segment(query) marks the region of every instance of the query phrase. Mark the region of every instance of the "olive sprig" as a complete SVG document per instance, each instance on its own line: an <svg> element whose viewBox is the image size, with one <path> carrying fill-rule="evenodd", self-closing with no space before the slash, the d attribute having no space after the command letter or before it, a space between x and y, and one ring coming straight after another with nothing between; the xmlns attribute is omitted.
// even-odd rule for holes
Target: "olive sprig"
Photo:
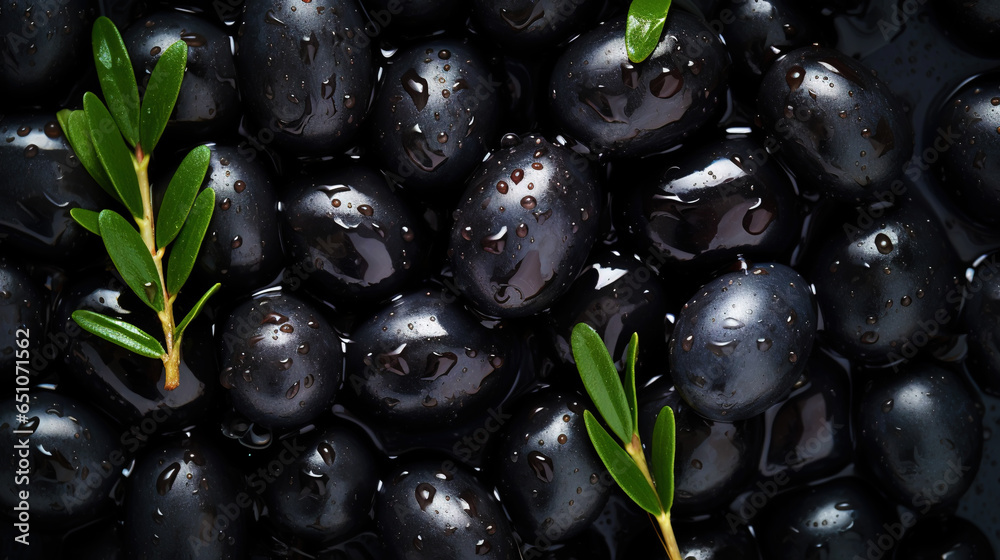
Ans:
<svg viewBox="0 0 1000 560"><path fill-rule="evenodd" d="M195 148L186 155L167 187L156 218L153 212L153 199L148 173L152 152L165 129L175 106L187 63L187 43L179 40L163 51L150 76L141 103L133 68L120 33L107 17L99 17L92 30L93 53L104 101L90 91L83 95L83 110L62 109L56 116L80 163L102 188L128 211L135 225L114 210L93 211L74 207L70 214L82 227L100 236L115 267L138 298L158 314L166 344L132 324L88 310L75 310L71 318L85 330L145 357L161 359L165 368L165 390L178 387L181 342L184 331L221 284L214 284L179 323L175 321L173 305L192 270L214 210L215 193L211 188L199 191L209 164L210 150L206 145Z"/></svg>
<svg viewBox="0 0 1000 560"><path fill-rule="evenodd" d="M682 560L670 520L670 513L674 492L674 462L676 447L676 432L674 415L670 406L664 406L658 414L654 426L651 454L652 471L648 465L638 431L638 409L635 384L635 364L639 338L634 332L626 349L625 376L624 386L608 350L600 336L588 324L578 323L571 333L572 352L580 375L586 390L607 425L621 441L620 446L589 410L584 411L586 429L597 453L616 482L633 501L652 516L660 530L658 535L671 560Z"/></svg>
<svg viewBox="0 0 1000 560"><path fill-rule="evenodd" d="M691 13L703 16L699 8L690 0L632 0L627 14L625 43L628 57L631 62L638 63L650 56L658 44L670 9L673 4L678 4Z"/></svg>

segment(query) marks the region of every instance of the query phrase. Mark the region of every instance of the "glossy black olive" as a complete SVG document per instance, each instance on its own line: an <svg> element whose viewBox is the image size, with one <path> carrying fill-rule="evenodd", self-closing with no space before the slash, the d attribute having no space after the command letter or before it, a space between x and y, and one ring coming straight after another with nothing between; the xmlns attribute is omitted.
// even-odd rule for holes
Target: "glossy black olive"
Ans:
<svg viewBox="0 0 1000 560"><path fill-rule="evenodd" d="M598 181L587 161L570 150L533 134L522 139L507 134L501 148L479 167L468 184L454 215L449 251L454 266L455 284L479 311L492 316L519 317L535 314L545 309L566 292L583 267L598 232Z"/></svg>
<svg viewBox="0 0 1000 560"><path fill-rule="evenodd" d="M454 560L471 560L484 555L501 560L513 560L521 557L507 520L500 505L470 469L443 457L416 460L404 459L389 472L377 497L376 520L384 540L395 558L411 560L448 558Z"/></svg>
<svg viewBox="0 0 1000 560"><path fill-rule="evenodd" d="M202 557L223 560L238 560L244 558L247 548L248 529L254 517L251 494L243 489L242 478L209 441L195 438L160 441L137 459L126 484L123 510L125 551L128 557L140 560L192 558Z"/></svg>
<svg viewBox="0 0 1000 560"><path fill-rule="evenodd" d="M426 197L438 197L455 192L499 139L500 113L499 90L504 84L491 68L489 59L466 40L434 39L416 44L394 54L387 62L383 84L372 110L371 133L372 150L384 170L401 185Z"/></svg>
<svg viewBox="0 0 1000 560"><path fill-rule="evenodd" d="M522 538L530 542L542 537L554 542L569 541L578 537L598 516L607 502L613 482L610 478L587 433L582 413L587 402L582 396L572 393L545 391L523 398L509 423L504 426L494 447L489 467L494 474L500 497Z"/></svg>
<svg viewBox="0 0 1000 560"><path fill-rule="evenodd" d="M845 477L791 491L769 499L761 523L755 527L764 558L771 560L800 560L807 559L852 560L856 558L882 558L914 522L912 514L906 514L904 519L897 520L889 504L882 499L868 483L853 477Z"/></svg>
<svg viewBox="0 0 1000 560"><path fill-rule="evenodd" d="M616 226L636 241L640 248L657 252L668 263L714 267L731 262L740 254L756 258L783 257L798 237L801 221L796 203L796 193L787 175L759 141L748 138L719 141L696 149L649 158L643 165L629 166L621 179L622 187L612 193L612 205Z"/></svg>
<svg viewBox="0 0 1000 560"><path fill-rule="evenodd" d="M907 532L895 551L894 560L994 560L996 556L988 538L972 523L962 518L950 516L942 519L932 518L919 522Z"/></svg>
<svg viewBox="0 0 1000 560"><path fill-rule="evenodd" d="M285 283L294 290L303 283L321 298L336 306L353 307L386 299L399 291L412 279L423 256L427 242L417 217L410 208L388 185L383 177L373 169L354 163L324 171L311 177L297 180L283 189L281 216L285 249L295 265L285 273Z"/></svg>
<svg viewBox="0 0 1000 560"><path fill-rule="evenodd" d="M759 91L757 104L764 129L777 138L785 161L802 180L802 186L827 196L853 201L872 201L892 188L893 181L897 181L913 150L913 133L910 122L901 105L886 85L861 63L835 50L810 46L790 52L778 59L765 74Z"/></svg>
<svg viewBox="0 0 1000 560"><path fill-rule="evenodd" d="M472 314L463 308L452 293L428 289L406 293L363 321L352 333L353 343L348 346L348 377L346 385L353 390L348 401L350 406L357 402L358 414L371 417L386 425L405 430L460 423L500 403L511 388L518 373L520 355L504 334L481 325Z"/></svg>
<svg viewBox="0 0 1000 560"><path fill-rule="evenodd" d="M119 435L105 417L77 399L35 387L19 395L30 395L26 400L11 398L3 401L0 416L0 441L8 451L4 460L5 479L0 486L0 503L6 516L15 522L56 530L86 523L109 510L114 505L109 493L121 477L121 468L127 464L129 450L119 442Z"/></svg>
<svg viewBox="0 0 1000 560"><path fill-rule="evenodd" d="M625 18L619 18L590 30L569 45L555 64L550 83L552 111L559 129L588 146L592 151L617 157L636 157L662 151L679 144L696 129L711 121L726 102L726 86L730 63L729 56L717 33L703 20L682 9L670 10L660 43L649 58L640 63L631 63L626 53L625 40Z"/></svg>
<svg viewBox="0 0 1000 560"><path fill-rule="evenodd" d="M746 270L725 274L704 286L680 311L669 346L671 374L681 396L699 413L713 420L730 422L749 418L762 412L785 396L798 379L812 350L817 324L817 315L808 283L792 269L781 264L762 264Z"/></svg>
<svg viewBox="0 0 1000 560"><path fill-rule="evenodd" d="M0 98L12 103L34 104L41 101L60 99L92 62L91 28L97 13L97 4L89 0L62 0L52 3L20 5L15 1L4 1L0 17L0 55Z"/></svg>
<svg viewBox="0 0 1000 560"><path fill-rule="evenodd" d="M337 334L319 311L309 304L291 295L278 293L266 293L245 302L232 311L221 330L222 371L220 377L221 385L228 389L235 409L252 421L263 426L280 429L304 425L329 408L341 383L343 354Z"/></svg>
<svg viewBox="0 0 1000 560"><path fill-rule="evenodd" d="M162 53L176 41L184 41L188 47L186 68L174 111L165 132L167 136L189 142L216 134L234 132L240 115L235 66L229 38L224 31L206 20L193 14L174 11L158 11L133 22L122 34L139 86L140 96L144 95L151 73Z"/></svg>
<svg viewBox="0 0 1000 560"><path fill-rule="evenodd" d="M866 213L858 214L848 213L846 221L834 223L825 234L823 243L814 250L806 272L815 287L816 298L823 316L825 341L844 356L859 363L882 365L908 360L956 327L958 307L962 300L962 266L937 220L911 204L892 211L887 211L874 222Z"/></svg>
<svg viewBox="0 0 1000 560"><path fill-rule="evenodd" d="M954 194L963 210L976 219L992 226L1000 225L1000 170L997 166L1000 159L1000 74L994 73L982 76L964 85L944 103L937 124L948 137L949 144L946 150L941 151L939 169L943 183Z"/></svg>
<svg viewBox="0 0 1000 560"><path fill-rule="evenodd" d="M77 207L96 211L117 206L80 164L65 138L54 114L36 114L6 115L0 118L0 152L0 198L8 202L0 205L0 245L5 252L18 253L29 259L42 259L68 267L80 264L103 249L99 238L79 226L70 216L70 210Z"/></svg>
<svg viewBox="0 0 1000 560"><path fill-rule="evenodd" d="M855 411L859 465L873 473L883 491L896 501L922 515L954 505L972 484L978 469L983 450L983 432L981 404L963 376L927 363L891 372L876 372L868 379L860 378L863 387Z"/></svg>
<svg viewBox="0 0 1000 560"><path fill-rule="evenodd" d="M595 21L602 7L600 0L472 0L473 19L492 40L502 45L505 51L537 52L551 48L587 30Z"/></svg>
<svg viewBox="0 0 1000 560"><path fill-rule="evenodd" d="M982 54L989 56L994 56L997 48L1000 44L1000 7L993 2L980 1L956 3L943 0L935 0L931 3L936 9L933 13L944 25L956 41L967 44Z"/></svg>
<svg viewBox="0 0 1000 560"><path fill-rule="evenodd" d="M991 254L976 266L973 277L966 286L965 295L967 299L961 313L961 322L962 330L967 333L968 352L966 362L970 372L980 388L994 396L1000 396L1000 254Z"/></svg>
<svg viewBox="0 0 1000 560"><path fill-rule="evenodd" d="M63 377L66 383L79 390L96 405L124 423L147 426L138 437L144 441L154 432L164 432L189 426L208 413L217 392L218 372L210 326L202 317L189 324L182 341L179 387L170 391L164 390L165 374L162 361L143 357L82 330L70 316L76 309L87 309L129 322L162 341L162 327L155 314L115 275L103 271L83 276L65 288L60 297L47 337L65 361L70 375ZM189 309L190 302L183 296L174 307L176 313L183 317Z"/></svg>
<svg viewBox="0 0 1000 560"><path fill-rule="evenodd" d="M676 426L676 452L674 466L674 503L671 511L683 516L693 516L711 512L715 509L730 502L744 487L755 473L764 443L764 424L761 416L729 423L719 422L707 419L685 403L671 386L667 378L640 390L639 426L641 439L646 447L648 460L655 460L649 451L656 419L662 408L667 405L674 411Z"/></svg>
<svg viewBox="0 0 1000 560"><path fill-rule="evenodd" d="M316 0L303 6L271 0L244 10L237 40L236 64L244 110L259 129L256 136L264 142L269 137L276 148L294 157L331 155L347 147L359 129L368 107L374 81L371 40L364 31L366 20L356 0Z"/></svg>
<svg viewBox="0 0 1000 560"><path fill-rule="evenodd" d="M295 437L292 447L296 449L300 446L306 449L266 488L264 496L271 520L282 529L310 540L339 541L353 535L371 521L369 513L373 507L378 484L379 465L370 440L356 429L343 424L335 424L326 428ZM281 462L283 448L273 457Z"/></svg>

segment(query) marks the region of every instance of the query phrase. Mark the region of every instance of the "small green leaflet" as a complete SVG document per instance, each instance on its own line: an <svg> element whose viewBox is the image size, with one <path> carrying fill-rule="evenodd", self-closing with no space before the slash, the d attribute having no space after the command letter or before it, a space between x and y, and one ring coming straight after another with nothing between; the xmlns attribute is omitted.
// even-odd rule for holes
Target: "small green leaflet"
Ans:
<svg viewBox="0 0 1000 560"><path fill-rule="evenodd" d="M166 278L168 293L172 295L177 294L186 281L195 263L201 244L209 225L214 209L215 191L210 188L206 188L198 195L185 223L172 247L168 261Z"/></svg>
<svg viewBox="0 0 1000 560"><path fill-rule="evenodd" d="M631 442L634 426L628 403L618 373L601 337L586 323L578 323L573 329L571 336L572 352L586 390L603 418L614 433L626 444Z"/></svg>
<svg viewBox="0 0 1000 560"><path fill-rule="evenodd" d="M659 412L654 427L652 447L652 472L661 504L665 511L669 511L672 506L674 489L674 471L676 436L675 418L672 409L668 406L664 406Z"/></svg>
<svg viewBox="0 0 1000 560"><path fill-rule="evenodd" d="M195 148L185 157L170 181L161 204L156 223L156 247L166 247L176 236L180 231L186 220L203 181L210 160L211 152L207 146L202 145Z"/></svg>
<svg viewBox="0 0 1000 560"><path fill-rule="evenodd" d="M144 215L140 189L131 154L106 107L93 93L88 92L84 94L84 110L96 153L115 190L133 217L140 218Z"/></svg>
<svg viewBox="0 0 1000 560"><path fill-rule="evenodd" d="M638 434L638 408L635 383L635 364L637 359L638 343L638 337L637 333L633 333L625 352L626 356L625 371L626 376L625 383L625 394L631 415L633 427L633 434Z"/></svg>
<svg viewBox="0 0 1000 560"><path fill-rule="evenodd" d="M64 109L57 113L57 118L64 133L74 153L85 169L98 184L116 201L122 203L101 163L94 148L85 114L82 110L72 111Z"/></svg>
<svg viewBox="0 0 1000 560"><path fill-rule="evenodd" d="M157 270L150 253L138 231L125 220L122 216L111 210L103 210L99 215L100 233L106 249L125 282L136 294L139 298L156 312L164 311L164 297Z"/></svg>
<svg viewBox="0 0 1000 560"><path fill-rule="evenodd" d="M143 356L150 358L160 358L166 353L159 342L154 338L140 329L130 324L101 314L86 310L77 310L72 313L71 317L83 329L93 334Z"/></svg>
<svg viewBox="0 0 1000 560"><path fill-rule="evenodd" d="M656 493L633 460L614 440L600 424L589 410L584 410L584 416L586 428L595 449L612 476L626 494L644 510L654 515L659 515L661 511L659 500Z"/></svg>
<svg viewBox="0 0 1000 560"><path fill-rule="evenodd" d="M92 32L93 53L101 88L121 135L133 146L139 141L139 111L140 107L138 89L130 59L121 36L111 20L101 15L95 22Z"/></svg>
<svg viewBox="0 0 1000 560"><path fill-rule="evenodd" d="M629 60L635 63L645 60L655 49L660 40L665 21L671 5L671 0L633 0L629 8L627 17L625 42Z"/></svg>
<svg viewBox="0 0 1000 560"><path fill-rule="evenodd" d="M187 44L183 41L177 41L168 47L161 55L152 71L147 87L142 100L140 118L140 143L145 153L151 153L161 136L173 111L184 75L187 58Z"/></svg>
<svg viewBox="0 0 1000 560"><path fill-rule="evenodd" d="M176 327L174 333L175 339L179 339L188 325L200 312L202 308L209 298L217 292L221 287L221 283L216 283L202 296L191 310Z"/></svg>
<svg viewBox="0 0 1000 560"><path fill-rule="evenodd" d="M81 208L74 208L70 210L70 212L72 218L83 227L92 233L100 236L99 223L99 213L97 212Z"/></svg>

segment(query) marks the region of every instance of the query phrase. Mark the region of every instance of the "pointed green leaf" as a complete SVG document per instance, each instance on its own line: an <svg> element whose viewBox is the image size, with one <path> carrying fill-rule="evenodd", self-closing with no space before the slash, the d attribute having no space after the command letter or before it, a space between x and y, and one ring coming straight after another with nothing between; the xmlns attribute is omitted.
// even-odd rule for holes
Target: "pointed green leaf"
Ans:
<svg viewBox="0 0 1000 560"><path fill-rule="evenodd" d="M93 211L81 208L74 208L70 210L70 212L72 218L83 227L89 231L99 236L100 235L99 224L99 216L98 212Z"/></svg>
<svg viewBox="0 0 1000 560"><path fill-rule="evenodd" d="M675 421L673 410L668 406L664 406L658 414L654 428L652 446L652 463L653 475L660 501L665 510L669 511L672 505L674 490L674 470L676 435Z"/></svg>
<svg viewBox="0 0 1000 560"><path fill-rule="evenodd" d="M184 75L187 58L187 44L183 41L177 41L168 47L161 55L152 71L141 105L140 120L140 143L145 153L151 153L161 136L173 111Z"/></svg>
<svg viewBox="0 0 1000 560"><path fill-rule="evenodd" d="M175 340L179 340L189 323L198 315L208 299L218 291L221 287L221 283L216 283L202 296L191 310L177 326L175 329L174 334Z"/></svg>
<svg viewBox="0 0 1000 560"><path fill-rule="evenodd" d="M638 435L638 409L635 382L635 365L637 357L638 341L638 334L634 332L626 349L626 362L625 364L626 376L624 389L626 398L631 415L634 435Z"/></svg>
<svg viewBox="0 0 1000 560"><path fill-rule="evenodd" d="M71 317L81 328L93 334L116 344L133 352L149 358L160 358L166 353L159 342L149 334L130 324L95 312L84 310L77 310L72 313Z"/></svg>
<svg viewBox="0 0 1000 560"><path fill-rule="evenodd" d="M87 91L84 95L84 109L95 151L115 190L126 207L133 216L138 218L143 216L142 200L137 177L131 154L106 107L93 93Z"/></svg>
<svg viewBox="0 0 1000 560"><path fill-rule="evenodd" d="M70 111L64 109L57 115L62 115L59 121L66 137L78 160L90 176L94 178L98 185L116 201L122 203L101 163L94 148L84 110Z"/></svg>
<svg viewBox="0 0 1000 560"><path fill-rule="evenodd" d="M645 60L655 49L660 40L665 21L671 4L671 0L633 0L630 5L627 17L626 28L626 48L629 60L635 63Z"/></svg>
<svg viewBox="0 0 1000 560"><path fill-rule="evenodd" d="M646 511L654 515L658 515L662 512L656 493L633 460L614 440L589 411L585 409L584 414L586 428L595 449L612 476L626 494L638 505Z"/></svg>
<svg viewBox="0 0 1000 560"><path fill-rule="evenodd" d="M211 152L208 146L201 145L195 148L187 154L170 181L161 204L156 224L156 245L161 248L167 246L176 236L183 226L204 179L209 163Z"/></svg>
<svg viewBox="0 0 1000 560"><path fill-rule="evenodd" d="M174 295L178 293L186 281L195 263L201 244L209 225L214 208L215 194L214 190L206 188L197 197L185 223L172 247L168 263L167 276L167 288L169 294Z"/></svg>
<svg viewBox="0 0 1000 560"><path fill-rule="evenodd" d="M631 442L634 429L632 418L620 378L611 357L600 336L586 323L578 323L574 328L571 335L572 352L583 383L598 411L615 434L625 443Z"/></svg>
<svg viewBox="0 0 1000 560"><path fill-rule="evenodd" d="M131 63L123 41L117 29L110 19L102 16L96 20L92 32L92 41L93 53L101 88L118 128L131 146L135 146L139 139L139 111L140 107L137 84Z"/></svg>
<svg viewBox="0 0 1000 560"><path fill-rule="evenodd" d="M158 274L151 254L137 230L120 215L110 210L103 210L99 215L100 233L107 251L126 284L136 293L139 298L156 312L164 311L164 299Z"/></svg>

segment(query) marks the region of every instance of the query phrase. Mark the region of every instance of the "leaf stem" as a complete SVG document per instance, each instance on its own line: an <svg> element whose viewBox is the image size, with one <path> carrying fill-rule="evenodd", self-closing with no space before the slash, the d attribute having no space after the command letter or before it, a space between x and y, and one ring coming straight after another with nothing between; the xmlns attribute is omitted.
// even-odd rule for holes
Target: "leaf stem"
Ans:
<svg viewBox="0 0 1000 560"><path fill-rule="evenodd" d="M158 314L164 334L166 353L160 357L164 365L166 378L164 387L167 391L175 389L179 385L180 337L174 338L175 322L173 312L174 298L168 293L163 264L164 250L156 248L155 235L155 219L153 213L152 194L148 176L149 157L144 157L141 145L136 144L134 165L139 184L143 208L143 218L136 221L144 242L152 257L163 292L164 310Z"/></svg>
<svg viewBox="0 0 1000 560"><path fill-rule="evenodd" d="M660 530L663 536L664 545L670 560L682 560L677 541L672 528L669 512L662 512L657 518Z"/></svg>
<svg viewBox="0 0 1000 560"><path fill-rule="evenodd" d="M671 526L669 511L666 511L661 503L661 513L656 516L656 521L662 534L660 540L668 554L669 560L682 560L677 542ZM637 434L633 434L631 442L625 446L625 450L633 460L646 479L649 484L655 491L656 487L648 466L642 447L641 442Z"/></svg>

